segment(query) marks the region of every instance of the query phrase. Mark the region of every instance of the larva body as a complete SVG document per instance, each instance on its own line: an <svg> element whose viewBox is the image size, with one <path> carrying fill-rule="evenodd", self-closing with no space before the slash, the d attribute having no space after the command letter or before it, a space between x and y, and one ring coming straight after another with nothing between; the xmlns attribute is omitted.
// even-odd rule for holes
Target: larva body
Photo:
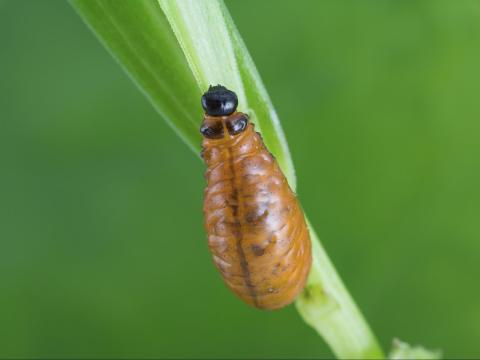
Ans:
<svg viewBox="0 0 480 360"><path fill-rule="evenodd" d="M224 116L205 116L202 131L204 135L202 155L207 166L206 175L207 185L204 195L204 207L205 225L208 236L208 243L215 265L220 272L227 286L238 296L248 304L263 309L277 309L291 303L303 288L311 265L311 246L307 227L302 210L286 179L274 158L266 148L259 134L254 131L254 125L249 123L247 115L237 112Z"/></svg>

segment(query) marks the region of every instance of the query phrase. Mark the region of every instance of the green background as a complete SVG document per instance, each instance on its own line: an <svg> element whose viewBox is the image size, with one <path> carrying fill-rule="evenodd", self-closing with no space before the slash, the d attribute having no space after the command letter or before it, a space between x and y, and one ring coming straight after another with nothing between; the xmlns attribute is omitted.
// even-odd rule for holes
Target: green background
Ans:
<svg viewBox="0 0 480 360"><path fill-rule="evenodd" d="M107 357L111 358L208 357L287 358L332 356L323 341L300 319L293 306L277 312L262 312L245 306L226 289L210 260L202 223L203 165L170 129L80 20L66 1L0 1L0 357ZM253 56L282 121L296 166L299 196L334 263L383 345L388 348L393 337L443 350L446 357L479 357L480 319L480 216L480 3L476 1L274 1L231 1L226 2Z"/></svg>

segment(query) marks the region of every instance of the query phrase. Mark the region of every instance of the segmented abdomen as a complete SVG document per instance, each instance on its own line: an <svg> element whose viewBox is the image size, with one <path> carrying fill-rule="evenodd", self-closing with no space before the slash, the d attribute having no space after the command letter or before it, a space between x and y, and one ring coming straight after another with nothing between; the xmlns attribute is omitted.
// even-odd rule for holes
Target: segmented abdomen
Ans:
<svg viewBox="0 0 480 360"><path fill-rule="evenodd" d="M251 124L248 129L232 142L204 142L203 156L207 165L206 177L207 181L204 203L205 224L208 235L208 241L215 265L221 273L228 287L247 303L258 308L271 309L280 308L292 302L304 286L311 263L311 247L308 231L302 211L296 198L288 184L276 161L264 146L261 138L254 130Z"/></svg>

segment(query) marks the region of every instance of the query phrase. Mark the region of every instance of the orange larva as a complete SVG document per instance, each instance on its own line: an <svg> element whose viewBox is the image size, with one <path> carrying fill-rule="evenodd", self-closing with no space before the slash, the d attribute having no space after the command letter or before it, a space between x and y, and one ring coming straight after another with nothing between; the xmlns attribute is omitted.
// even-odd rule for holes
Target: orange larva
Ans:
<svg viewBox="0 0 480 360"><path fill-rule="evenodd" d="M200 131L204 137L202 155L207 166L206 175L207 185L204 195L204 207L205 225L208 236L208 243L215 265L220 272L227 286L239 297L248 304L261 309L278 309L292 302L304 287L311 263L311 247L309 234L302 210L284 175L280 169L275 159L266 148L260 135L254 131L254 125L249 123L247 114L236 112L237 100L235 93L221 86L210 87L202 98L202 104L206 114Z"/></svg>

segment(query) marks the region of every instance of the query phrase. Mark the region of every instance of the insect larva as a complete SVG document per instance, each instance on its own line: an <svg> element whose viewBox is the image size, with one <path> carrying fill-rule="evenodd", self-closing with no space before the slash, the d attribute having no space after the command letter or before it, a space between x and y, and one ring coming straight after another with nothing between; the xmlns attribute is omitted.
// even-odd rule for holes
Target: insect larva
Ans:
<svg viewBox="0 0 480 360"><path fill-rule="evenodd" d="M302 210L285 177L274 158L266 148L260 135L254 131L254 125L250 123L246 114L236 111L238 101L235 93L219 85L210 88L202 97L202 105L206 113L200 130L204 138L202 156L207 166L206 174L207 186L204 193L204 207L205 225L208 236L208 243L215 265L220 272L227 286L239 297L248 304L263 309L277 309L291 303L303 288L311 265L311 247L309 234Z"/></svg>

